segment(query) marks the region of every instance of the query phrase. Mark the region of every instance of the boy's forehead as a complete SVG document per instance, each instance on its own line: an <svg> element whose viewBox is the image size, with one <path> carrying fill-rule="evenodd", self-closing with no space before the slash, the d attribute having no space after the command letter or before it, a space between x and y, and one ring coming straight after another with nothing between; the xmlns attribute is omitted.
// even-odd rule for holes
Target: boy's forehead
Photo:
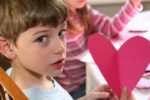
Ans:
<svg viewBox="0 0 150 100"><path fill-rule="evenodd" d="M25 32L27 32L34 33L32 34L39 32L43 30L48 31L58 30L63 28L67 28L67 23L65 22L61 24L56 27L53 26L49 24L50 25L42 25L40 24L34 27L30 28Z"/></svg>
<svg viewBox="0 0 150 100"><path fill-rule="evenodd" d="M63 27L67 26L67 21L63 21L65 22L58 24L60 25L55 26L49 23L50 24L44 25L42 22L37 25L39 27L52 27L50 28L54 27L53 28Z"/></svg>

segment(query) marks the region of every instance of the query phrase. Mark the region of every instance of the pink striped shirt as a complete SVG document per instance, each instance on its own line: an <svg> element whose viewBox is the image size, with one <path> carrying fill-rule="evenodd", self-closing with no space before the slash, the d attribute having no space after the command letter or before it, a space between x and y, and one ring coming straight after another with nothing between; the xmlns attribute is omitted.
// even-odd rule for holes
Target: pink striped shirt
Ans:
<svg viewBox="0 0 150 100"><path fill-rule="evenodd" d="M80 60L81 56L84 55L84 54L88 48L87 45L87 38L85 35L85 33L81 33L77 35L75 35L67 34L66 39L67 37L67 57L66 62L63 73L57 77L56 76L56 80L69 92L74 92L79 89L80 85L84 83L85 83L86 70L85 63L81 61ZM127 2L121 9L113 18L109 18L109 17L104 15L93 9L88 5L88 10L92 18L93 28L93 32L91 33L103 33L108 36L118 34L125 26L134 15L139 12L139 9L133 7L133 5L129 2Z"/></svg>

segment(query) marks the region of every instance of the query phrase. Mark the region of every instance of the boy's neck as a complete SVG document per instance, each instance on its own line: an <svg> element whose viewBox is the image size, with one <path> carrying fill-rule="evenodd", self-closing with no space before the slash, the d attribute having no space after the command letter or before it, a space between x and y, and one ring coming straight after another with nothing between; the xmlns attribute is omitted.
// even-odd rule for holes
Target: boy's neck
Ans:
<svg viewBox="0 0 150 100"><path fill-rule="evenodd" d="M45 89L47 90L53 88L54 86L52 79L53 78L46 77L48 76L43 76L32 74L28 70L24 71L20 71L22 70L17 68L19 71L16 70L16 68L13 68L11 75L12 78L18 86L22 89L26 89L34 87L39 88Z"/></svg>

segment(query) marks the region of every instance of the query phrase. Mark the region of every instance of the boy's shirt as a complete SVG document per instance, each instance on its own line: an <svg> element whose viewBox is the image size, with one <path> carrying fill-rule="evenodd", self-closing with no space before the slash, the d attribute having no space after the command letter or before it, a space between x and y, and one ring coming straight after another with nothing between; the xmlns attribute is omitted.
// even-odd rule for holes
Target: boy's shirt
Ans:
<svg viewBox="0 0 150 100"><path fill-rule="evenodd" d="M53 80L54 84L54 88L50 89L51 90L46 90L34 87L26 89L23 90L23 91L25 94L29 99L30 100L73 100L72 98L67 91L66 91L61 87L57 81ZM9 68L6 72L10 77L12 69L12 68Z"/></svg>

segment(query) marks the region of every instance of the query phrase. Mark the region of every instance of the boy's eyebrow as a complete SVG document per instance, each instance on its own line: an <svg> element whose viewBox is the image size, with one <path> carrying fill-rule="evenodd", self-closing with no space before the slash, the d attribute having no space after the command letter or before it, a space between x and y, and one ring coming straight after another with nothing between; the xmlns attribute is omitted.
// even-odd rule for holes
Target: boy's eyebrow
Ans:
<svg viewBox="0 0 150 100"><path fill-rule="evenodd" d="M39 30L33 32L33 35L37 35L35 34L45 32L52 31L52 29L51 28L45 29L46 28ZM59 26L61 28L67 27L67 23L64 23Z"/></svg>
<svg viewBox="0 0 150 100"><path fill-rule="evenodd" d="M42 33L47 32L52 30L49 29L43 29L45 30L40 30L33 33L33 35L35 35L39 33Z"/></svg>
<svg viewBox="0 0 150 100"><path fill-rule="evenodd" d="M33 35L35 35L39 33L42 33L50 31L51 30L40 30L33 33Z"/></svg>

